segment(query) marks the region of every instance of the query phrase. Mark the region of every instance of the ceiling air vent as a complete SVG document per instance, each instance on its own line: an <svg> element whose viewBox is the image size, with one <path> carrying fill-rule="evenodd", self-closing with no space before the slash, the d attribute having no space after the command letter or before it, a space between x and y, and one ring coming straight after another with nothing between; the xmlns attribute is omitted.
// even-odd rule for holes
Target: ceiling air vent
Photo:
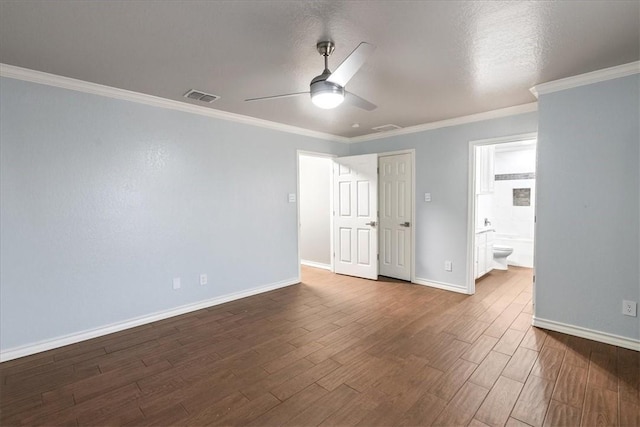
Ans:
<svg viewBox="0 0 640 427"><path fill-rule="evenodd" d="M207 103L212 103L221 97L211 94L206 93L201 91L194 90L190 90L183 96L190 99L199 101Z"/></svg>
<svg viewBox="0 0 640 427"><path fill-rule="evenodd" d="M384 132L399 129L402 127L392 124L386 124L388 125L383 125L375 127L374 127L371 129L377 132Z"/></svg>

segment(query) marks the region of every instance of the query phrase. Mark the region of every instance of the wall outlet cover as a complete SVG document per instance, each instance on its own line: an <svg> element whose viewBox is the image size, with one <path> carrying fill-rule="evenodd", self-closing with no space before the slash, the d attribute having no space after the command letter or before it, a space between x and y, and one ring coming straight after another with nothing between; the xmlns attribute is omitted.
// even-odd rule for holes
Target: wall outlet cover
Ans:
<svg viewBox="0 0 640 427"><path fill-rule="evenodd" d="M445 271L451 272L452 270L452 261L445 261Z"/></svg>
<svg viewBox="0 0 640 427"><path fill-rule="evenodd" d="M177 278L173 278L173 289L176 290L180 288L181 286L181 280L178 276Z"/></svg>
<svg viewBox="0 0 640 427"><path fill-rule="evenodd" d="M633 301L624 300L623 302L622 313L625 315L635 317L637 316L637 302Z"/></svg>
<svg viewBox="0 0 640 427"><path fill-rule="evenodd" d="M206 285L208 283L208 279L207 274L201 274L200 277L200 285Z"/></svg>

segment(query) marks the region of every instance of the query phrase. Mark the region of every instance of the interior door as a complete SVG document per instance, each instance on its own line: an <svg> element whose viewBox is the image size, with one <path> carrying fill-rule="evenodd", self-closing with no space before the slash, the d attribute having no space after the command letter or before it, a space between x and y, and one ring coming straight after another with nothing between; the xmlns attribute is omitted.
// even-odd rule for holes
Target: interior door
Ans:
<svg viewBox="0 0 640 427"><path fill-rule="evenodd" d="M378 244L377 221L378 191L377 154L362 155L336 158L334 168L334 269L335 273L343 274L376 280L378 276Z"/></svg>
<svg viewBox="0 0 640 427"><path fill-rule="evenodd" d="M379 162L380 198L380 275L396 278L407 281L411 281L411 240L412 236L411 229L413 225L412 218L412 165L410 153L380 157Z"/></svg>

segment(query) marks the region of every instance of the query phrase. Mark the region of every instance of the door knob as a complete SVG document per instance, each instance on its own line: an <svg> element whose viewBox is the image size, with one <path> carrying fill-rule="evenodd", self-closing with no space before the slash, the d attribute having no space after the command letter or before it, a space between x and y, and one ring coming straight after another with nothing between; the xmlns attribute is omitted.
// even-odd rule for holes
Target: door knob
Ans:
<svg viewBox="0 0 640 427"><path fill-rule="evenodd" d="M406 222L399 224L400 226L404 227L408 227L410 226L410 222L406 221L408 222Z"/></svg>
<svg viewBox="0 0 640 427"><path fill-rule="evenodd" d="M367 223L364 225L369 225L373 227L377 226L376 225L376 221L372 221Z"/></svg>

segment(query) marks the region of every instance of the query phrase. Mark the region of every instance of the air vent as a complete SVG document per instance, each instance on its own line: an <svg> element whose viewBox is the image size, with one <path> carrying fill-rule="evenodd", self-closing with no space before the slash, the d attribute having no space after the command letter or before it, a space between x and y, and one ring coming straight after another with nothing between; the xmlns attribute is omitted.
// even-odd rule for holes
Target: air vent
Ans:
<svg viewBox="0 0 640 427"><path fill-rule="evenodd" d="M207 103L212 103L221 97L211 94L206 93L201 91L193 90L189 90L184 96L184 97L195 100Z"/></svg>
<svg viewBox="0 0 640 427"><path fill-rule="evenodd" d="M371 129L377 132L384 132L399 129L402 127L392 124L388 124L387 125L377 126L379 127L374 127Z"/></svg>

